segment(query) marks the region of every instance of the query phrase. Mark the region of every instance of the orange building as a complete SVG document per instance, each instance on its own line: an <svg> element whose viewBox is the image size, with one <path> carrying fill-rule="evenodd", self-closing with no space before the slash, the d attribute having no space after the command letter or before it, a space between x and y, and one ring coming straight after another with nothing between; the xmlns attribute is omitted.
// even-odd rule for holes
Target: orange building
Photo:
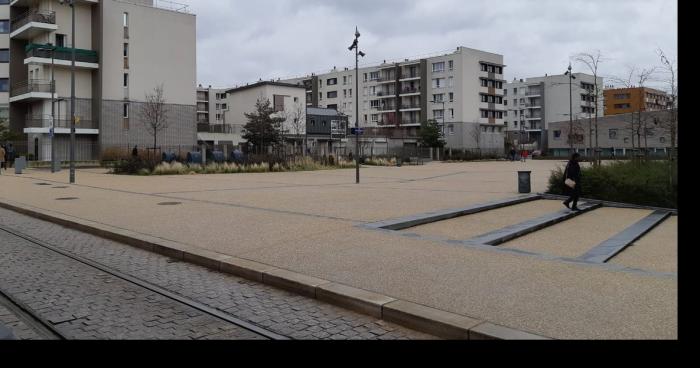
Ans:
<svg viewBox="0 0 700 368"><path fill-rule="evenodd" d="M640 111L640 106L642 111L655 111L664 110L669 107L670 99L669 95L662 91L645 87L638 87L634 88L624 88L608 89L604 90L605 110L604 114L605 116L636 112Z"/></svg>

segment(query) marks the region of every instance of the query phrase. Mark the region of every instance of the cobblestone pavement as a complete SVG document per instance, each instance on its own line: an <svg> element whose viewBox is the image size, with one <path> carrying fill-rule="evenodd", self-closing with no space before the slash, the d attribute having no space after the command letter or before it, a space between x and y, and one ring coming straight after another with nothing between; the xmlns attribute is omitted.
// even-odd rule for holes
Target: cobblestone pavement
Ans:
<svg viewBox="0 0 700 368"><path fill-rule="evenodd" d="M26 323L16 314L1 304L0 305L0 324L11 330L16 339L23 340L41 340L46 338L40 334Z"/></svg>
<svg viewBox="0 0 700 368"><path fill-rule="evenodd" d="M180 295L225 312L235 317L279 334L296 339L435 339L433 336L410 330L388 322L333 306L323 302L234 276L218 272L108 240L6 210L0 208L0 224L24 233L61 249L102 264ZM31 254L26 254L31 247L12 245L1 245L4 253L0 259L0 286L28 304L35 304L38 311L49 314L63 328L85 338L166 338L201 337L218 338L237 337L241 329L215 330L228 323L207 320L200 312L184 311L164 297L145 290L136 290L125 282L107 275L94 273L86 277L90 270L65 261L61 264L40 262L31 257L48 257L35 249ZM66 295L66 290L82 294L78 300ZM193 334L190 329L179 328L181 322L199 333ZM201 332L197 326L211 326ZM144 327L155 328L147 334ZM92 322L92 314L99 323ZM94 298L89 304L85 298ZM30 272L31 267L40 268Z"/></svg>

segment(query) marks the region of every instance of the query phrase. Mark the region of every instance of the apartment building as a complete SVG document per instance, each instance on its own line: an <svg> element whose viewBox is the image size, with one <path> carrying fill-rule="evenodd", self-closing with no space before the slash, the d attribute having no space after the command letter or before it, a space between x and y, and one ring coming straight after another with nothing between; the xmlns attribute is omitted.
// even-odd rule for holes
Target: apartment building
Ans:
<svg viewBox="0 0 700 368"><path fill-rule="evenodd" d="M538 77L523 79L515 79L505 85L504 95L506 138L510 144L521 145L530 150L547 150L549 123L568 119L570 108L569 75L547 75L543 77ZM599 97L597 102L594 91L595 77L584 73L573 73L571 88L571 109L574 119L587 119L591 116L595 116L597 110L602 117L603 102ZM603 79L599 77L597 83L599 90L603 90Z"/></svg>
<svg viewBox="0 0 700 368"><path fill-rule="evenodd" d="M359 87L355 86L355 69L334 69L328 73L284 80L285 82L300 85L306 89L306 99L308 107L333 108L349 117L350 127L355 125L355 94L359 93L359 126L371 128L391 128L398 131L392 134L391 146L410 146L416 144L418 130L422 121L434 119L443 127L447 148L463 149L480 148L503 148L502 132L504 125L503 89L505 82L503 78L503 55L462 47L458 47L454 52L427 58L384 63L359 69Z"/></svg>
<svg viewBox="0 0 700 368"><path fill-rule="evenodd" d="M9 103L10 81L10 69L9 71L10 53L10 0L0 0L0 124L4 124L7 126L9 122Z"/></svg>
<svg viewBox="0 0 700 368"><path fill-rule="evenodd" d="M12 0L9 6L9 15L0 10L0 17L10 18L9 47L9 104L10 126L16 131L26 133L28 150L40 160L51 160L51 127L53 123L58 160L67 160L70 137L71 55L73 47L76 55L75 72L76 160L97 159L103 149L114 146L153 145L153 137L146 130L141 113L147 93L152 93L157 86L163 85L169 127L158 134L158 145L196 145L196 126L192 123L196 117L196 17L179 4L166 2L168 8L154 5L153 0L75 0L75 35L71 28L71 1L45 0Z"/></svg>
<svg viewBox="0 0 700 368"><path fill-rule="evenodd" d="M670 111L646 111L641 114L644 129L634 128L633 121L637 124L639 118L636 113L610 115L598 118L598 146L601 150L601 157L611 157L613 153L617 157L633 155L635 151L646 147L651 155L666 155L671 146L671 137L668 131L664 130L659 122L670 118ZM567 120L549 123L549 153L554 156L567 157L572 153L569 138L570 122ZM574 126L574 134L571 135L574 151L587 155L591 154L589 147L592 137L595 146L595 136L591 137L585 132L586 124L582 128L578 122L579 127Z"/></svg>
<svg viewBox="0 0 700 368"><path fill-rule="evenodd" d="M230 111L227 99L227 90L230 88L212 88L212 86L204 87L200 84L197 89L197 139L199 143L219 144L220 141L225 142L231 142L240 138L240 132L238 132L238 138L236 137L232 125L226 121Z"/></svg>
<svg viewBox="0 0 700 368"><path fill-rule="evenodd" d="M259 100L269 100L278 116L287 117L282 126L285 136L298 139L305 134L305 125L303 119L306 108L306 95L304 87L296 84L268 81L261 81L256 83L228 89L223 92L225 96L221 103L226 105L227 110L222 118L226 122L221 124L226 133L218 133L216 141L212 139L207 141L209 143L238 145L247 143L242 137L244 126L249 122L244 114L256 112L255 104ZM298 116L302 117L302 121L296 120ZM216 123L209 126L216 127ZM255 141L249 143L256 145Z"/></svg>
<svg viewBox="0 0 700 368"><path fill-rule="evenodd" d="M671 103L671 99L669 95L662 91L646 87L638 87L634 88L610 88L604 90L605 102L605 116L612 115L643 111L658 111L668 109Z"/></svg>

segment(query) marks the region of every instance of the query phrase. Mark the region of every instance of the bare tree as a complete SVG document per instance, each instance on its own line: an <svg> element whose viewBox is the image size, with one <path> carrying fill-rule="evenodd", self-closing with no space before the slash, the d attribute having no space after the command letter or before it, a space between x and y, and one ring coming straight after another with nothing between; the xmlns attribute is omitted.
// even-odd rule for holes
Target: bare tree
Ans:
<svg viewBox="0 0 700 368"><path fill-rule="evenodd" d="M157 133L168 128L168 109L166 108L164 92L164 86L162 83L154 88L152 93L145 93L145 100L140 111L140 117L148 133L153 136L154 146L153 144L154 154L157 147Z"/></svg>
<svg viewBox="0 0 700 368"><path fill-rule="evenodd" d="M481 156L481 151L482 133L480 124L478 122L474 122L472 125L472 130L470 130L470 135L474 140L476 144L478 155Z"/></svg>
<svg viewBox="0 0 700 368"><path fill-rule="evenodd" d="M590 107L590 103L594 102L595 119L593 124L595 133L595 149L596 165L600 164L600 157L598 156L599 142L598 119L600 111L598 103L603 99L603 86L598 85L598 72L600 63L606 60L599 50L589 52L584 52L574 55L573 59L577 62L585 65L594 76L594 87L592 90L588 90L587 98L589 109L589 137L591 136L590 118L591 114ZM590 138L589 139L589 145L594 144Z"/></svg>
<svg viewBox="0 0 700 368"><path fill-rule="evenodd" d="M636 123L634 120L634 111L632 112L630 122L626 125L625 130L631 135L633 148L634 150L634 137L636 134L637 140L637 147L641 148L642 145L641 140L642 135L644 135L645 143L645 155L647 150L646 142L647 134L652 132L651 121L646 118L642 118L642 113L645 105L643 89L645 85L648 81L653 80L654 73L656 72L656 67L639 69L633 66L628 66L627 74L623 77L612 77L611 79L627 88L640 87L639 100Z"/></svg>
<svg viewBox="0 0 700 368"><path fill-rule="evenodd" d="M676 60L669 60L660 48L656 51L661 60L661 71L664 75L662 78L666 85L667 92L670 98L670 105L665 117L659 120L658 124L663 133L669 136L671 145L669 156L669 183L672 189L676 180L674 160L676 159L676 142L678 131L678 87L677 82L678 74Z"/></svg>
<svg viewBox="0 0 700 368"><path fill-rule="evenodd" d="M306 130L306 106L296 101L290 110L284 112L286 120L289 121L290 127L295 136L294 137L294 150L296 155L297 147L297 140L301 139L302 131L305 132ZM306 155L306 137L304 139L303 155Z"/></svg>

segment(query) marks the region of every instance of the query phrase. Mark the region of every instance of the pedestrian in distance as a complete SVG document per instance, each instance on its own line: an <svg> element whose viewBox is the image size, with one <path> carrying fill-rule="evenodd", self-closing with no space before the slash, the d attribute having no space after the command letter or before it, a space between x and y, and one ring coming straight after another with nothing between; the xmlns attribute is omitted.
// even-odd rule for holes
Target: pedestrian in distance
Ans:
<svg viewBox="0 0 700 368"><path fill-rule="evenodd" d="M516 154L516 150L513 148L512 147L509 153L509 157L511 161L515 161Z"/></svg>
<svg viewBox="0 0 700 368"><path fill-rule="evenodd" d="M13 146L12 143L8 143L5 149L6 151L5 166L6 170L9 166L10 168L14 167L15 151Z"/></svg>
<svg viewBox="0 0 700 368"><path fill-rule="evenodd" d="M574 153L567 164L564 174L565 185L569 192L569 198L562 203L568 208L575 211L581 210L576 206L581 193L581 170L579 165L580 153Z"/></svg>
<svg viewBox="0 0 700 368"><path fill-rule="evenodd" d="M6 168L6 160L5 162L6 152L4 146L0 145L0 174L3 168L7 169Z"/></svg>
<svg viewBox="0 0 700 368"><path fill-rule="evenodd" d="M521 160L522 162L526 162L527 156L528 156L528 152L527 150L523 150L521 153Z"/></svg>
<svg viewBox="0 0 700 368"><path fill-rule="evenodd" d="M133 158L137 158L138 156L138 150L137 145L135 145L132 151L132 156Z"/></svg>

